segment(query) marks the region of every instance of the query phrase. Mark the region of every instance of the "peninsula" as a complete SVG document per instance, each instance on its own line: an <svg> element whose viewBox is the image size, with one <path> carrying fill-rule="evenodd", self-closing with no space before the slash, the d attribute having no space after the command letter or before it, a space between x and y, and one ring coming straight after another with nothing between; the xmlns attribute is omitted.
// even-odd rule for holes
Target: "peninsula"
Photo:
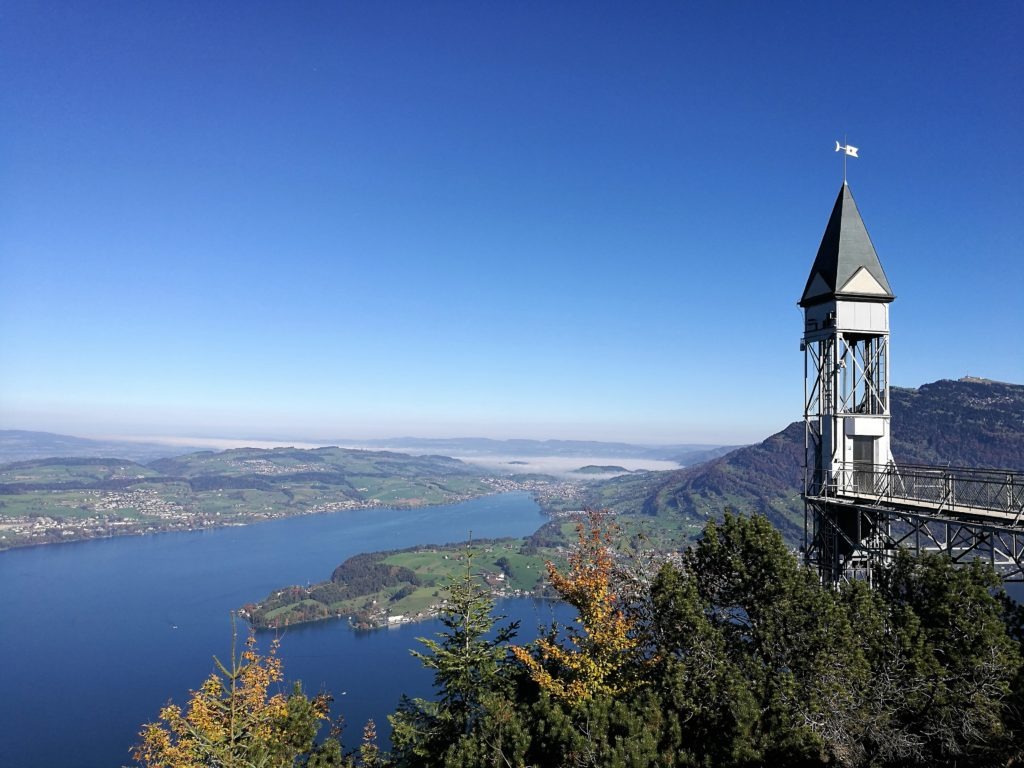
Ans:
<svg viewBox="0 0 1024 768"><path fill-rule="evenodd" d="M356 555L339 564L327 581L307 586L290 586L276 590L261 601L243 606L238 613L258 629L280 629L298 624L334 619L346 619L356 629L373 629L432 618L446 605L446 586L466 569L466 549L471 547L474 554L473 572L495 598L546 596L546 561L565 559L562 547L539 546L537 535L526 538L487 540L455 544L418 546L414 548Z"/></svg>

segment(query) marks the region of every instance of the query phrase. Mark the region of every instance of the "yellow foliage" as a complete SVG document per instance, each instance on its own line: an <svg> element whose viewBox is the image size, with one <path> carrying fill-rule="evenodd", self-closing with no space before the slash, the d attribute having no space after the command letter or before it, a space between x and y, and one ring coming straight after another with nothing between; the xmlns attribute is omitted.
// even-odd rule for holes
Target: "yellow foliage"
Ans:
<svg viewBox="0 0 1024 768"><path fill-rule="evenodd" d="M254 635L250 635L242 654L236 657L233 649L230 670L215 659L219 672L212 673L191 696L186 711L173 704L166 705L159 713L160 721L146 724L140 735L142 740L133 753L133 758L149 768L261 768L273 766L292 766L295 754L289 748L289 698L280 692L269 694L270 687L282 681L282 663L277 655L278 641L273 641L268 656L258 654ZM317 720L327 718L328 699L319 697L310 702L312 715Z"/></svg>
<svg viewBox="0 0 1024 768"><path fill-rule="evenodd" d="M535 642L533 653L529 648L513 646L512 652L542 689L573 706L599 694L619 694L635 685L627 669L639 644L633 631L633 625L620 606L612 584L614 565L611 544L615 526L606 522L606 513L589 510L587 524L577 524L578 545L570 556L568 573L562 574L551 561L547 565L550 583L563 599L577 609L582 632L570 628L568 647L545 637Z"/></svg>

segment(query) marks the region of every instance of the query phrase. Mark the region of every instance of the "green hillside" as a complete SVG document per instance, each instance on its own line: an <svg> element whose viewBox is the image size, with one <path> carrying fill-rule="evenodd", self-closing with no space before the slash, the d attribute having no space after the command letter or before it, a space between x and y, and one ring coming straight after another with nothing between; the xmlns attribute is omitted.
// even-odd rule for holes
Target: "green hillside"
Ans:
<svg viewBox="0 0 1024 768"><path fill-rule="evenodd" d="M186 530L317 512L325 512L373 506L417 506L456 502L495 491L480 469L452 458L333 448L307 450L279 448L200 452L174 458L157 460L145 465L121 459L43 459L0 465L0 550L14 546L164 530Z"/></svg>
<svg viewBox="0 0 1024 768"><path fill-rule="evenodd" d="M942 465L1014 469L1024 471L1024 386L972 378L956 380L942 380L913 389L892 389L892 448L897 461L909 464Z"/></svg>
<svg viewBox="0 0 1024 768"><path fill-rule="evenodd" d="M622 514L651 517L650 527L682 529L720 515L726 506L742 512L757 512L769 518L792 546L802 537L803 505L801 501L804 429L802 422L795 422L759 444L745 447L691 468L615 478L596 484L584 501L590 506L610 508ZM892 388L892 450L897 461L901 463L1003 468L1024 470L1024 386L972 379L944 380L913 389Z"/></svg>
<svg viewBox="0 0 1024 768"><path fill-rule="evenodd" d="M0 484L7 486L21 486L28 488L43 486L52 491L58 486L79 487L106 484L111 487L129 485L148 478L158 477L161 473L153 468L134 462L122 459L88 458L46 458L0 465Z"/></svg>
<svg viewBox="0 0 1024 768"><path fill-rule="evenodd" d="M465 545L424 546L401 550L356 555L339 564L327 581L307 586L290 586L276 589L262 601L244 606L240 612L255 628L280 629L298 624L336 618L347 618L353 626L360 628L379 627L432 617L438 613L447 594L446 587L465 570ZM545 581L545 559L558 558L555 550L540 550L528 539L477 540L473 548L477 555L473 570L483 587L497 598L542 593Z"/></svg>
<svg viewBox="0 0 1024 768"><path fill-rule="evenodd" d="M651 518L649 526L657 520L664 526L675 520L676 527L684 527L695 533L706 520L719 517L727 506L742 512L757 512L765 515L790 541L802 533L803 504L799 497L802 480L803 424L793 424L759 444L739 449L723 457L686 469L616 478L600 483L587 500L589 505L612 509L621 515Z"/></svg>

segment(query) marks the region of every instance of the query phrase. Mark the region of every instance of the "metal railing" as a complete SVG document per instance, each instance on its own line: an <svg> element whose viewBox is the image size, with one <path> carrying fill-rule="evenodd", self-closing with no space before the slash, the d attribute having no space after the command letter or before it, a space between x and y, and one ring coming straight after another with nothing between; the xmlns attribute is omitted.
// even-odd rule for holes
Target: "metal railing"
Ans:
<svg viewBox="0 0 1024 768"><path fill-rule="evenodd" d="M807 491L809 495L889 504L912 503L927 505L937 513L973 510L983 513L996 513L1004 520L1011 516L1013 524L1024 523L1024 473L1002 470L888 464L876 465L859 462L838 462L830 471L813 473Z"/></svg>

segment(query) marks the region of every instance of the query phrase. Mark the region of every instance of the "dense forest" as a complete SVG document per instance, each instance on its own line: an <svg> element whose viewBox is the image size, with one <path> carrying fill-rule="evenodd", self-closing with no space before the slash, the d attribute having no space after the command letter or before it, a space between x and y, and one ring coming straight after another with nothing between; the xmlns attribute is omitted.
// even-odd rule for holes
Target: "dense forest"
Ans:
<svg viewBox="0 0 1024 768"><path fill-rule="evenodd" d="M403 699L390 717L391 751L385 754L377 744L377 724L368 722L351 745L337 727L322 731L330 699L283 686L284 673L274 647L262 656L252 642L203 682L183 709L171 704L143 729L134 757L143 766L464 766L798 766L1015 765L1024 760L1024 610L1001 594L997 576L983 564L957 568L940 556L896 557L872 590L861 582L828 589L790 553L781 535L764 516L726 514L722 521L708 523L700 540L679 556L615 555L615 524L598 512L579 525L577 544L565 568L548 567L550 584L579 614L575 625L553 627L534 644L517 645L515 625L505 625L475 573L473 552L466 552L463 571L450 582L443 634L416 652L436 678L432 699Z"/></svg>

